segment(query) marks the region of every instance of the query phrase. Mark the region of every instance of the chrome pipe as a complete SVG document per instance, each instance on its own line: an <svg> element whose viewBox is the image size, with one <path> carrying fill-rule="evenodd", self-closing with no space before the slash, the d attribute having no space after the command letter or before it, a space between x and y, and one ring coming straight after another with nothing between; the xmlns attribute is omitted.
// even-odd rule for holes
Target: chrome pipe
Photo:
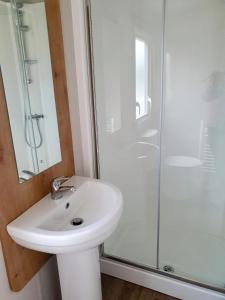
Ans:
<svg viewBox="0 0 225 300"><path fill-rule="evenodd" d="M23 32L28 32L30 29L31 28L27 25L19 25L19 29Z"/></svg>

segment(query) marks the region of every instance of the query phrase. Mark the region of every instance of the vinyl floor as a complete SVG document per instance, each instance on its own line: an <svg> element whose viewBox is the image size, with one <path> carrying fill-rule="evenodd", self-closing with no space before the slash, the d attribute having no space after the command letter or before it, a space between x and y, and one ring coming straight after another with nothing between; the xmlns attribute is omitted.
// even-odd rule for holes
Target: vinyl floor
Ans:
<svg viewBox="0 0 225 300"><path fill-rule="evenodd" d="M102 274L102 282L103 296L103 300L179 300L175 298L155 291L142 287L138 285L134 284L106 275Z"/></svg>

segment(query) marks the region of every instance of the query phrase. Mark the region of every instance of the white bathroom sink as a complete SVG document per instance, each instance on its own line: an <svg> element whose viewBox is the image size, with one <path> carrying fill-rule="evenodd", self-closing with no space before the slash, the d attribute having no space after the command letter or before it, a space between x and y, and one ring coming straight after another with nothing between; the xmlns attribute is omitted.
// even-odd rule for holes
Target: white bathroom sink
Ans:
<svg viewBox="0 0 225 300"><path fill-rule="evenodd" d="M70 191L66 192L60 200L52 200L49 194L8 225L7 230L14 241L20 245L31 249L49 253L56 254L57 258L61 289L62 297L63 300L102 300L99 257L98 245L102 243L105 239L109 237L116 227L121 216L123 204L122 196L119 190L110 184L101 181L83 177L75 176L66 182L66 185L72 185L77 189L74 192ZM78 222L81 218L83 222Z"/></svg>
<svg viewBox="0 0 225 300"><path fill-rule="evenodd" d="M75 176L65 183L76 187L76 192L69 192L65 193L62 199L56 200L52 200L49 194L7 226L7 230L14 241L23 246L31 249L54 254L82 251L95 247L103 242L107 238L108 238L115 228L121 215L122 209L122 197L120 191L112 185L88 178ZM75 226L71 223L74 218L81 218L84 223Z"/></svg>

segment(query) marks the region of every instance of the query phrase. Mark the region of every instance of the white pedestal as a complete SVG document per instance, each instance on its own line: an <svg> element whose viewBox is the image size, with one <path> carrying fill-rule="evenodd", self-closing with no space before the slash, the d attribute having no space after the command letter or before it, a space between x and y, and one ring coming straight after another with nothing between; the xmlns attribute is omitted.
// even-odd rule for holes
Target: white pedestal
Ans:
<svg viewBox="0 0 225 300"><path fill-rule="evenodd" d="M83 252L63 254L58 254L57 257L58 266L60 281L62 296L62 300L102 300L100 271L99 256L98 248L96 248L87 250Z"/></svg>

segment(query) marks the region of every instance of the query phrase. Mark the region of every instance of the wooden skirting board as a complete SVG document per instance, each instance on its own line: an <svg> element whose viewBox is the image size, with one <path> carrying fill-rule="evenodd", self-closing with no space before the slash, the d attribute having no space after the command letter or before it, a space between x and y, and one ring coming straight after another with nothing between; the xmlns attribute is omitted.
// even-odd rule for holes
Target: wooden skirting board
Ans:
<svg viewBox="0 0 225 300"><path fill-rule="evenodd" d="M6 229L7 224L13 220L50 192L50 183L54 177L64 175L71 176L75 174L74 167L71 131L69 115L69 110L66 81L64 55L62 33L59 4L58 0L45 0L45 1L52 66L56 105L62 158L62 162L35 176L29 181L22 184L19 183L9 121L2 77L0 72L0 173L0 235L10 287L14 291L20 291L39 270L49 258L48 254L38 252L26 249L17 245L9 236Z"/></svg>

